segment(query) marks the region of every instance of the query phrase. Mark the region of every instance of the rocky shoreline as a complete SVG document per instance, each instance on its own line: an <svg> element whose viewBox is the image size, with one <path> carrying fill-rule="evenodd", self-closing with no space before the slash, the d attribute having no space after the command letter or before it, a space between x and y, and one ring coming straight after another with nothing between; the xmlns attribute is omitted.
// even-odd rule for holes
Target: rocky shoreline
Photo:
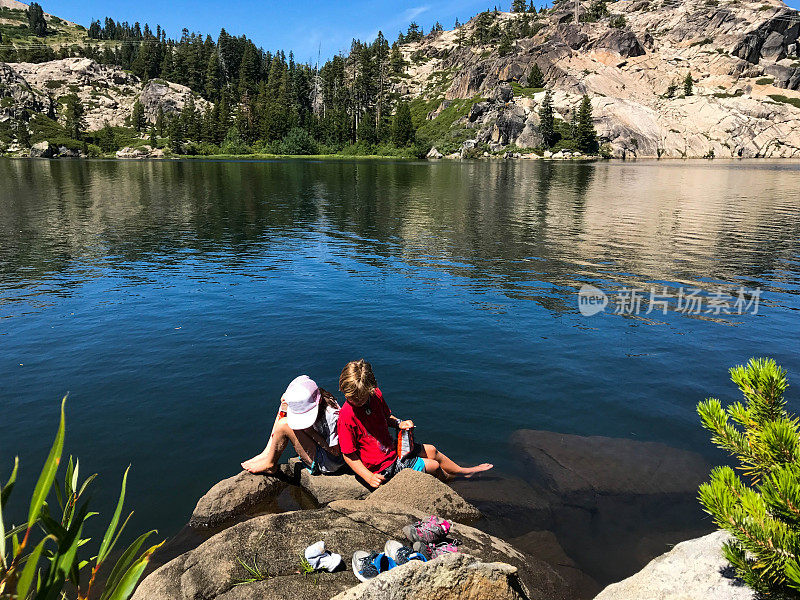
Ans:
<svg viewBox="0 0 800 600"><path fill-rule="evenodd" d="M724 533L709 534L710 523L686 517L695 508L697 484L708 476L708 464L697 454L649 442L520 430L511 437L511 446L523 458L521 476L492 475L447 485L426 474L405 471L374 492L352 475L310 476L295 458L275 477L242 472L216 484L199 500L186 528L196 540L176 552L177 539L169 543L133 596L135 600L295 598L329 600L453 598L487 599L588 599L596 596L604 600L678 599L696 597L683 593L693 585L718 590L723 598L750 598L742 587L721 572L724 561L719 551ZM382 547L387 539L403 539L402 526L433 513L454 521L454 536L461 540L460 553L422 564L400 567L360 585L348 568L334 573L302 575L298 564L304 547L323 538L329 548L348 559L355 550ZM247 575L242 563L257 564L264 574L263 580L243 583ZM291 496L289 511L279 507ZM619 581L604 589L598 582ZM678 542L683 542L662 557L658 556ZM660 582L650 594L650 580Z"/></svg>

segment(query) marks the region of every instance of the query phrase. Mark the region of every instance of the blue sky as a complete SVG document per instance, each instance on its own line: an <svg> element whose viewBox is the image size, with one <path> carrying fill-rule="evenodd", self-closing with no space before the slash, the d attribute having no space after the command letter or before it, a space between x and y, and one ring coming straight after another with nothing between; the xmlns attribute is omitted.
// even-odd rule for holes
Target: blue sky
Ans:
<svg viewBox="0 0 800 600"><path fill-rule="evenodd" d="M400 31L414 19L427 30L438 20L447 28L452 28L456 16L463 21L496 4L506 10L512 0L440 0L436 1L376 0L339 1L333 0L300 0L274 1L236 0L225 2L206 0L178 0L148 1L118 0L113 3L101 0L39 0L46 12L88 26L91 19L109 16L116 20L148 22L153 26L160 23L171 37L179 37L182 27L216 36L223 26L230 34L245 34L267 50L281 49L294 51L298 60L305 61L316 57L320 47L323 58L349 48L352 38L373 39L380 29L392 42Z"/></svg>
<svg viewBox="0 0 800 600"><path fill-rule="evenodd" d="M456 17L463 21L480 11L497 5L507 10L511 0L494 1L490 0L358 0L348 1L326 0L292 0L276 1L235 0L224 2L217 0L163 0L159 2L148 0L118 0L113 3L101 0L39 0L47 12L87 26L91 19L109 16L118 20L163 25L170 37L179 37L182 27L216 37L222 26L233 35L245 34L267 50L292 50L300 61L314 61L320 49L323 59L348 48L353 37L371 41L380 29L392 42L400 29L404 29L414 19L427 30L438 20L447 28L451 28ZM789 0L788 5L800 8L800 0ZM535 0L537 7L544 3L540 0Z"/></svg>

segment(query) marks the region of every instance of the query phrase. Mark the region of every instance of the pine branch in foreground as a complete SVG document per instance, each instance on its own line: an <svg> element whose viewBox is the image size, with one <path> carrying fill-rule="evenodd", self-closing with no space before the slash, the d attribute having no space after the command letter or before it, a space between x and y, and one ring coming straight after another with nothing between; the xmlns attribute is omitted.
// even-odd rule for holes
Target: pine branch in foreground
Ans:
<svg viewBox="0 0 800 600"><path fill-rule="evenodd" d="M699 501L718 527L729 532L733 538L723 548L723 553L743 581L766 598L800 598L800 434L797 417L787 413L784 393L787 387L786 372L771 359L753 358L745 365L730 369L731 378L743 394L745 403L737 402L724 409L718 399L710 398L700 403L697 408L703 427L711 432L711 442L734 456L739 463L737 468L750 483L745 482L732 468L726 466L716 467L711 471L710 481L699 487Z"/></svg>

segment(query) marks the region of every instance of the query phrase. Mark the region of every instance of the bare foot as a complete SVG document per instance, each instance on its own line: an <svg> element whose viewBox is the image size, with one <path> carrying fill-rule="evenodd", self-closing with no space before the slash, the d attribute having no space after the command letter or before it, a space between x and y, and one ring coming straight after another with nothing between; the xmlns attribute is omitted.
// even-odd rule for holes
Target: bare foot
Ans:
<svg viewBox="0 0 800 600"><path fill-rule="evenodd" d="M477 473L483 472L489 470L493 468L493 464L488 463L484 463L474 467L466 468L464 470L463 476L466 478L470 478Z"/></svg>
<svg viewBox="0 0 800 600"><path fill-rule="evenodd" d="M251 473L262 473L273 474L277 472L279 466L275 465L270 466L268 458L265 456L259 455L241 463L243 469Z"/></svg>

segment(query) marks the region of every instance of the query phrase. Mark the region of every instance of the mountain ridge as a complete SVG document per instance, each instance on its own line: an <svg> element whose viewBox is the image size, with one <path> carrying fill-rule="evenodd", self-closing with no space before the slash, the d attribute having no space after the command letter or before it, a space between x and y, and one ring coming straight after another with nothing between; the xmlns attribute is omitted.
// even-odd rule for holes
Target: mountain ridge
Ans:
<svg viewBox="0 0 800 600"><path fill-rule="evenodd" d="M567 129L582 97L589 96L598 137L607 155L618 157L800 157L800 61L797 56L800 13L778 0L628 0L579 2L579 23L575 23L574 4L568 0L537 12L485 11L452 31L439 28L425 36L413 28L392 47L393 70L382 103L409 102L420 141L432 148L429 156L472 157L484 155L539 156L546 147L540 129L539 114L547 92L531 86L530 75L535 64L542 73L565 139L561 147L570 150ZM6 63L0 70L0 96L6 96L0 108L0 122L19 113L20 97L30 93L41 101L27 105L31 111L53 110L40 100L75 90L87 101L90 130L107 122L118 127L129 121L136 99L141 100L146 80L81 58L39 63ZM165 113L177 114L193 95L192 106L211 107L195 92L167 82ZM324 113L324 70L309 72L311 110ZM351 54L341 58L342 82L362 76L356 43ZM153 124L161 96L150 94L146 122ZM358 110L374 110L347 105L354 123L351 135L360 140ZM117 95L115 78L133 86ZM680 93L688 77L690 93ZM378 126L383 105L376 105ZM106 47L121 43L104 39Z"/></svg>
<svg viewBox="0 0 800 600"><path fill-rule="evenodd" d="M478 15L462 27L468 31L449 30L403 46L404 56L412 65L401 93L407 97L441 98L443 103L486 96L491 102L461 118L461 124L475 129L471 139L495 152L505 145L536 146L537 113L545 93L525 93L529 73L535 62L543 72L558 115L565 119L585 93L591 97L599 136L609 143L615 156L771 156L792 157L800 155L796 131L800 114L800 62L796 58L800 14L779 1L763 2L736 1L696 3L678 1L621 0L608 3L609 15L600 21L575 24L569 2L558 4L537 22L543 24L533 36L515 41L512 50L500 57L494 45L457 46L457 36L474 35ZM678 86L690 72L694 80L693 95L681 98L670 86ZM498 13L495 19L507 24L520 17L515 13ZM428 84L442 71L451 74L432 90ZM626 26L613 28L608 22L621 15Z"/></svg>

